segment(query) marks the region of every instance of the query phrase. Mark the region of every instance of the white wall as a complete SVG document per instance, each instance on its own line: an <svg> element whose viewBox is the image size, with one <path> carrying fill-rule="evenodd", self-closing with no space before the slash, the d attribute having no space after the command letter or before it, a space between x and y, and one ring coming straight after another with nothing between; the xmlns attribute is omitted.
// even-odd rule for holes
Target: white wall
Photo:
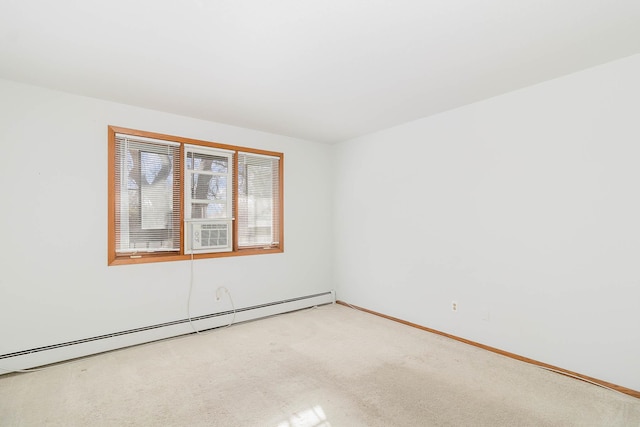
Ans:
<svg viewBox="0 0 640 427"><path fill-rule="evenodd" d="M640 341L637 334L640 321L640 64L638 55L336 145L334 214L335 228L335 279L338 299L636 390L640 390ZM452 299L459 303L458 313L451 310Z"/></svg>
<svg viewBox="0 0 640 427"><path fill-rule="evenodd" d="M229 310L229 304L214 304L214 291L219 285L229 288L237 308L325 292L332 289L330 237L327 231L331 228L329 164L332 156L329 146L62 93L0 80L0 201L0 234L2 241L0 280L0 355L105 334L186 318L190 263L186 261L107 267L107 126L111 125L283 152L285 156L285 252L280 254L196 260L192 315ZM190 332L184 324L179 331ZM0 359L0 368L7 366Z"/></svg>
<svg viewBox="0 0 640 427"><path fill-rule="evenodd" d="M0 263L0 355L7 353L185 318L190 262L176 262L107 267L107 124L285 152L285 254L200 260L195 263L194 315L230 308L212 304L213 289L226 285L239 307L328 291L337 285L338 299L631 388L640 390L640 342L636 337L640 318L640 203L638 195L640 147L640 55L635 56L354 140L332 147L38 88L0 80L0 180L2 255ZM451 313L451 300L459 302L459 312Z"/></svg>

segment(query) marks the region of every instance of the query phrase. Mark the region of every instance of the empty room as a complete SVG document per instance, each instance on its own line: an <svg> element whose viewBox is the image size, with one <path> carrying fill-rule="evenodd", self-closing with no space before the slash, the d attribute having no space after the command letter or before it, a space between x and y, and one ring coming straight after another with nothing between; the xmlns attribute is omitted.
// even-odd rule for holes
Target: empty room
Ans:
<svg viewBox="0 0 640 427"><path fill-rule="evenodd" d="M318 426L639 426L640 417L640 2L629 0L486 1L288 0L84 1L0 0L0 178L2 257L0 272L0 426Z"/></svg>

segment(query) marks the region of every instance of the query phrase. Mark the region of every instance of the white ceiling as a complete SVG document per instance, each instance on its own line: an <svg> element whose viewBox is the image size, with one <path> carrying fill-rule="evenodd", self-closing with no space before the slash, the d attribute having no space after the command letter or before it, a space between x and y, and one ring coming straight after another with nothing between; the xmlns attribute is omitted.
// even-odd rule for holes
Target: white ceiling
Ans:
<svg viewBox="0 0 640 427"><path fill-rule="evenodd" d="M433 114L640 52L640 0L187 0L0 0L0 78L8 79L178 114L322 142L337 142Z"/></svg>

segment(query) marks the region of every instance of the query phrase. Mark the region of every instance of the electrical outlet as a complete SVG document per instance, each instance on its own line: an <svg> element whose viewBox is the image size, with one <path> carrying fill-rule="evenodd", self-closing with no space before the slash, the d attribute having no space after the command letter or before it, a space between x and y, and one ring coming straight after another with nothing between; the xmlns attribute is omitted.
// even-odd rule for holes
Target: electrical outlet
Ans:
<svg viewBox="0 0 640 427"><path fill-rule="evenodd" d="M453 312L457 312L458 308L458 303L456 301L452 301L451 308Z"/></svg>

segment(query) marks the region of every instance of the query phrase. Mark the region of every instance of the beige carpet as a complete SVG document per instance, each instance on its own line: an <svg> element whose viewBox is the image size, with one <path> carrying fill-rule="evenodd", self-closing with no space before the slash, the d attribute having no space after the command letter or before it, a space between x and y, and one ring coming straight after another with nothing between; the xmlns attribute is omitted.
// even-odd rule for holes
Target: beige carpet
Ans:
<svg viewBox="0 0 640 427"><path fill-rule="evenodd" d="M0 426L301 426L309 427L348 426L640 426L640 400L550 372L451 340L345 307L329 305L220 329L206 335L193 335L103 354L51 367L41 372L0 376Z"/></svg>

